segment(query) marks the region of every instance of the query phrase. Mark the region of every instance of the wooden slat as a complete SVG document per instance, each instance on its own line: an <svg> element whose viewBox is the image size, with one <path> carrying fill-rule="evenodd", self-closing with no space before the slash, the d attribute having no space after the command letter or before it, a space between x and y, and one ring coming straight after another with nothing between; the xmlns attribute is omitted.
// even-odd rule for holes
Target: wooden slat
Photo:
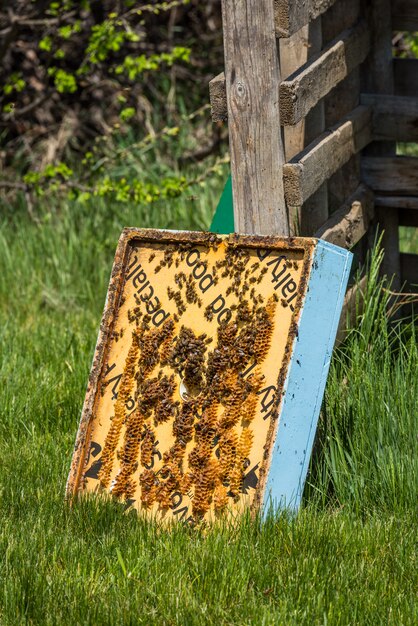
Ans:
<svg viewBox="0 0 418 626"><path fill-rule="evenodd" d="M418 59L396 59L393 60L394 82L394 90L397 95L414 97L418 98Z"/></svg>
<svg viewBox="0 0 418 626"><path fill-rule="evenodd" d="M418 286L418 255L414 254L408 254L404 253L400 255L400 258L402 282L406 282L410 285Z"/></svg>
<svg viewBox="0 0 418 626"><path fill-rule="evenodd" d="M371 129L371 110L364 106L359 106L349 115L344 118L341 122L324 133L303 152L284 166L283 171L286 200L289 206L301 206L316 190L326 180L354 155L367 145L372 140Z"/></svg>
<svg viewBox="0 0 418 626"><path fill-rule="evenodd" d="M410 196L418 195L418 158L412 157L395 156L393 157L362 157L362 177L365 183L373 189L377 195Z"/></svg>
<svg viewBox="0 0 418 626"><path fill-rule="evenodd" d="M211 107L212 119L213 122L223 122L227 121L228 115L227 108L226 85L225 75L223 71L209 82L209 91Z"/></svg>
<svg viewBox="0 0 418 626"><path fill-rule="evenodd" d="M289 230L287 212L284 197L282 169L284 161L284 150L281 135L278 95L279 85L281 81L277 45L273 25L274 19L273 0L222 0L222 7L229 133L234 209L235 228L238 233L289 236Z"/></svg>
<svg viewBox="0 0 418 626"><path fill-rule="evenodd" d="M367 281L368 277L364 276L359 282L348 290L345 297L336 338L336 345L338 346L344 339L347 328L352 327L356 320L357 316L361 314L364 308L364 299L363 295L367 287Z"/></svg>
<svg viewBox="0 0 418 626"><path fill-rule="evenodd" d="M333 5L336 0L274 0L275 10L275 24L277 36L282 37L288 37L310 22L315 19Z"/></svg>
<svg viewBox="0 0 418 626"><path fill-rule="evenodd" d="M402 210L402 209L414 211L418 211L418 189L416 196L388 195L375 195L375 206L391 208ZM401 191L400 189L394 191Z"/></svg>
<svg viewBox="0 0 418 626"><path fill-rule="evenodd" d="M373 107L373 113L372 123L373 133L373 140L388 141L411 142L418 141L418 99L409 97L373 94L361 94L361 103Z"/></svg>
<svg viewBox="0 0 418 626"><path fill-rule="evenodd" d="M392 25L394 30L403 31L418 31L418 3L414 0L392 0Z"/></svg>
<svg viewBox="0 0 418 626"><path fill-rule="evenodd" d="M347 77L349 73L365 59L369 50L369 36L366 23L363 21L354 28L347 30L329 44L326 49L314 57L300 69L280 84L280 111L283 125L294 125L299 121L327 94L339 83Z"/></svg>
<svg viewBox="0 0 418 626"><path fill-rule="evenodd" d="M374 216L374 197L372 191L364 185L360 185L357 190L340 209L333 213L324 225L315 233L315 237L323 239L329 242L347 249L352 248L363 236L367 231L371 221Z"/></svg>

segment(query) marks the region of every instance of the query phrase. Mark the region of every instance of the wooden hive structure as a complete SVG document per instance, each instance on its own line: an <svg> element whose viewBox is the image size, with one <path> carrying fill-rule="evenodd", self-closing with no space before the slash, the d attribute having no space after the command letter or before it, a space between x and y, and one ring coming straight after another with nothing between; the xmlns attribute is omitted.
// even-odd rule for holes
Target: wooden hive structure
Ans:
<svg viewBox="0 0 418 626"><path fill-rule="evenodd" d="M265 215L275 205L276 224L266 221L256 232L269 232L278 224L280 231L321 238L354 251L361 260L373 242L376 224L384 231L384 273L394 277L393 287L396 291L405 283L410 286L418 283L418 255L401 253L399 246L399 226L418 227L418 157L396 155L396 142L418 142L418 59L392 58L392 40L395 33L401 31L418 31L418 3L414 0L277 0L247 1L223 0L224 35L226 64L224 72L211 81L210 92L214 121L229 121L236 230L247 233L251 223L240 218L258 200L257 184L247 184L256 175L264 189ZM254 133L259 116L270 119L262 136ZM266 163L268 176L253 164Z"/></svg>

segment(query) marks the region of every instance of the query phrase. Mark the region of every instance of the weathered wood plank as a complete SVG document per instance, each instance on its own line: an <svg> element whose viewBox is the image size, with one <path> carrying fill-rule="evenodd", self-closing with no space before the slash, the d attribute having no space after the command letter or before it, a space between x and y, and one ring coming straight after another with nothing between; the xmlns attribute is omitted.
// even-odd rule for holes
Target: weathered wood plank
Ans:
<svg viewBox="0 0 418 626"><path fill-rule="evenodd" d="M418 286L418 255L414 254L408 254L404 253L400 255L400 262L401 270L402 282L406 282L410 286Z"/></svg>
<svg viewBox="0 0 418 626"><path fill-rule="evenodd" d="M214 122L226 122L228 117L227 108L226 85L225 75L223 71L209 82L209 93L211 106L212 120Z"/></svg>
<svg viewBox="0 0 418 626"><path fill-rule="evenodd" d="M339 246L349 249L353 247L363 236L368 230L370 223L374 216L374 197L372 191L364 185L360 185L356 192L352 195L340 209L333 213L321 228L315 233L315 237L317 237Z"/></svg>
<svg viewBox="0 0 418 626"><path fill-rule="evenodd" d="M418 192L418 158L414 157L395 156L391 157L374 157L364 156L361 161L362 173L362 177L365 183L373 189L378 196L384 195L399 196L415 196Z"/></svg>
<svg viewBox="0 0 418 626"><path fill-rule="evenodd" d="M325 132L314 142L283 167L284 184L286 200L289 206L301 206L316 190L326 180L354 155L367 145L372 140L371 127L371 109L360 105L338 124Z"/></svg>
<svg viewBox="0 0 418 626"><path fill-rule="evenodd" d="M394 90L397 95L414 97L418 98L418 59L401 59L395 58L393 61L394 83Z"/></svg>
<svg viewBox="0 0 418 626"><path fill-rule="evenodd" d="M403 31L418 31L418 5L416 0L392 0L392 25L394 30Z"/></svg>
<svg viewBox="0 0 418 626"><path fill-rule="evenodd" d="M326 95L339 83L346 78L353 69L364 61L369 51L369 35L366 23L363 21L355 27L344 32L334 40L321 52L316 55L301 68L280 84L280 108L282 124L287 125L294 125L300 120Z"/></svg>
<svg viewBox="0 0 418 626"><path fill-rule="evenodd" d="M364 310L364 294L366 290L368 277L364 276L359 282L348 290L346 294L338 328L336 342L337 347L344 339L346 334L347 328L353 327L357 318Z"/></svg>
<svg viewBox="0 0 418 626"><path fill-rule="evenodd" d="M413 211L418 211L418 195L414 196L388 195L375 195L375 206L392 208L401 210L402 209L407 209ZM393 190L396 192L401 190ZM418 190L416 190L417 195L418 194Z"/></svg>
<svg viewBox="0 0 418 626"><path fill-rule="evenodd" d="M276 32L278 37L288 37L319 16L332 6L336 0L274 0L275 12L275 22Z"/></svg>
<svg viewBox="0 0 418 626"><path fill-rule="evenodd" d="M284 150L281 135L278 96L279 85L281 81L277 46L274 28L273 0L222 0L222 6L229 133L234 204L234 219L236 232L252 234L264 234L288 236L289 232L287 212L284 198L283 177Z"/></svg>
<svg viewBox="0 0 418 626"><path fill-rule="evenodd" d="M418 99L409 97L385 95L373 94L361 94L361 103L373 107L372 125L373 131L373 139L381 141L398 141L411 142L418 141Z"/></svg>

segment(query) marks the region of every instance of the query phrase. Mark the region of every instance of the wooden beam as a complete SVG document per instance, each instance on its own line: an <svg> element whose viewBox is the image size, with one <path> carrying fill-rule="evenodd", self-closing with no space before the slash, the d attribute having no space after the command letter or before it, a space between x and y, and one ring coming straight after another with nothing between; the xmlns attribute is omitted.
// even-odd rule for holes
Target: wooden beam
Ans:
<svg viewBox="0 0 418 626"><path fill-rule="evenodd" d="M394 90L397 95L414 97L418 98L418 59L399 59L397 58L393 60L394 82Z"/></svg>
<svg viewBox="0 0 418 626"><path fill-rule="evenodd" d="M416 0L392 0L392 25L394 30L403 31L418 31L418 5Z"/></svg>
<svg viewBox="0 0 418 626"><path fill-rule="evenodd" d="M365 235L374 216L374 197L372 191L364 185L360 185L357 190L340 209L335 212L315 234L315 237L323 239L329 242L347 249L351 248Z"/></svg>
<svg viewBox="0 0 418 626"><path fill-rule="evenodd" d="M361 166L362 168L362 177L365 183L374 190L377 195L406 196L415 196L418 192L418 157L405 157L401 156L385 157L367 157L362 158Z"/></svg>
<svg viewBox="0 0 418 626"><path fill-rule="evenodd" d="M406 282L410 286L418 286L418 254L410 254L402 253L400 256L401 274L402 278L402 282Z"/></svg>
<svg viewBox="0 0 418 626"><path fill-rule="evenodd" d="M288 37L319 16L332 6L336 0L274 0L275 14L275 22L276 32L278 37Z"/></svg>
<svg viewBox="0 0 418 626"><path fill-rule="evenodd" d="M239 233L289 236L289 230L287 212L284 198L283 177L284 150L281 135L278 95L279 85L281 81L277 45L274 29L273 0L222 0L222 6L229 133L234 207L235 228Z"/></svg>
<svg viewBox="0 0 418 626"><path fill-rule="evenodd" d="M316 55L297 71L280 84L280 111L283 125L294 125L299 121L326 95L339 83L346 78L353 69L363 62L369 52L369 36L366 23L363 21L355 27L347 30L334 40L321 52Z"/></svg>
<svg viewBox="0 0 418 626"><path fill-rule="evenodd" d="M391 208L398 209L400 210L405 209L413 211L418 211L418 195L415 196L389 195L375 195L375 206ZM402 190L393 190L398 193Z"/></svg>
<svg viewBox="0 0 418 626"><path fill-rule="evenodd" d="M380 141L388 141L411 142L418 141L418 99L410 97L386 95L374 94L361 94L361 103L373 107L372 125L373 131L373 139Z"/></svg>
<svg viewBox="0 0 418 626"><path fill-rule="evenodd" d="M364 106L359 106L347 116L338 124L328 130L302 152L284 166L283 170L286 201L289 206L301 206L319 187L325 181L355 154L365 147L372 140L371 127L371 109Z"/></svg>

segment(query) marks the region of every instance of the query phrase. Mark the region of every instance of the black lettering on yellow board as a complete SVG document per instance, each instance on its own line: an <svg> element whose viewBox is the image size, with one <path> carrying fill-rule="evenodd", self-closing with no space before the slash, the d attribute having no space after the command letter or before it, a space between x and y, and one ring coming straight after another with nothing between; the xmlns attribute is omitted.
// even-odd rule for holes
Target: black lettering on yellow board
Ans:
<svg viewBox="0 0 418 626"><path fill-rule="evenodd" d="M292 303L297 296L297 284L289 272L286 273L287 268L286 263L287 257L285 254L271 259L267 262L267 266L272 266L272 280L271 282L275 284L274 289L276 290L281 286L281 294L289 306L292 312L294 311L294 306ZM271 250L257 250L257 254L260 261L263 261L270 256ZM282 262L284 262L282 268L281 266Z"/></svg>
<svg viewBox="0 0 418 626"><path fill-rule="evenodd" d="M271 385L264 388L257 392L257 395L261 396L261 412L263 415L263 419L266 420L272 415L272 411L268 412L270 408L272 408L274 404L276 396L277 390L276 386Z"/></svg>
<svg viewBox="0 0 418 626"><path fill-rule="evenodd" d="M256 361L248 367L242 374L243 378L245 378L249 376L249 375L257 365Z"/></svg>
<svg viewBox="0 0 418 626"><path fill-rule="evenodd" d="M158 450L157 446L159 445L159 441L158 440L154 442L153 451L150 464L148 465L144 464L145 469L149 470L153 468L155 464L154 456L155 457L157 457L159 461L160 460L162 459L162 455L160 451Z"/></svg>
<svg viewBox="0 0 418 626"><path fill-rule="evenodd" d="M258 482L258 478L257 471L259 467L259 463L257 463L248 473L244 475L241 490L242 494L247 495L249 489L256 489ZM233 497L235 495L231 492L227 492L229 497Z"/></svg>
<svg viewBox="0 0 418 626"><path fill-rule="evenodd" d="M262 261L266 258L268 257L271 252L271 250L267 249L257 249L257 255L260 261Z"/></svg>
<svg viewBox="0 0 418 626"><path fill-rule="evenodd" d="M249 489L256 489L258 481L257 471L259 467L259 463L258 463L244 476L241 490L246 496Z"/></svg>
<svg viewBox="0 0 418 626"><path fill-rule="evenodd" d="M149 280L145 271L140 264L136 265L137 257L135 257L134 262L129 266L128 271L131 270L126 279L127 281L132 279L132 283L136 290L134 297L137 304L145 303L146 312L151 316L151 321L154 326L159 327L169 318L170 314L162 309L160 301L158 297L154 295L155 291ZM154 299L154 303L150 302Z"/></svg>
<svg viewBox="0 0 418 626"><path fill-rule="evenodd" d="M197 248L193 248L188 254L186 258L186 262L189 267L192 268L192 272L193 276L198 283L199 289L204 293L211 287L213 286L215 282L212 274L208 271L205 263L200 261L200 252Z"/></svg>
<svg viewBox="0 0 418 626"><path fill-rule="evenodd" d="M272 282L276 282L286 269L286 262L287 258L286 255L282 255L273 258L267 262L267 266L272 267L272 275L274 279ZM278 273L279 268L282 270ZM283 264L283 268L279 267Z"/></svg>
<svg viewBox="0 0 418 626"><path fill-rule="evenodd" d="M92 464L90 468L85 472L84 477L87 478L98 479L98 475L101 468L102 462L101 456L100 458L95 460ZM86 461L86 466L90 461L90 457L96 458L102 451L102 447L96 442L92 441L89 450Z"/></svg>
<svg viewBox="0 0 418 626"><path fill-rule="evenodd" d="M185 506L181 508L174 511L173 510L173 515L180 516L177 518L181 521L185 520L185 518L188 512L188 506Z"/></svg>
<svg viewBox="0 0 418 626"><path fill-rule="evenodd" d="M226 306L225 298L221 295L219 295L213 301L209 306L209 307L215 315L217 315L218 324L220 325L222 322L227 323L229 322L232 316L232 310Z"/></svg>
<svg viewBox="0 0 418 626"><path fill-rule="evenodd" d="M131 273L132 268L134 268L138 260L138 256L136 255L135 254L134 258L128 267L128 272L131 272L127 277L126 280L128 280L131 278L132 274L132 271Z"/></svg>
<svg viewBox="0 0 418 626"><path fill-rule="evenodd" d="M111 388L112 394L112 400L116 400L118 396L117 389L120 383L122 377L122 373L118 374L114 376L108 380L105 378L116 368L116 363L111 364L113 365L108 366L106 371L104 374L104 379L103 383L105 387L106 387L112 383L114 383Z"/></svg>

